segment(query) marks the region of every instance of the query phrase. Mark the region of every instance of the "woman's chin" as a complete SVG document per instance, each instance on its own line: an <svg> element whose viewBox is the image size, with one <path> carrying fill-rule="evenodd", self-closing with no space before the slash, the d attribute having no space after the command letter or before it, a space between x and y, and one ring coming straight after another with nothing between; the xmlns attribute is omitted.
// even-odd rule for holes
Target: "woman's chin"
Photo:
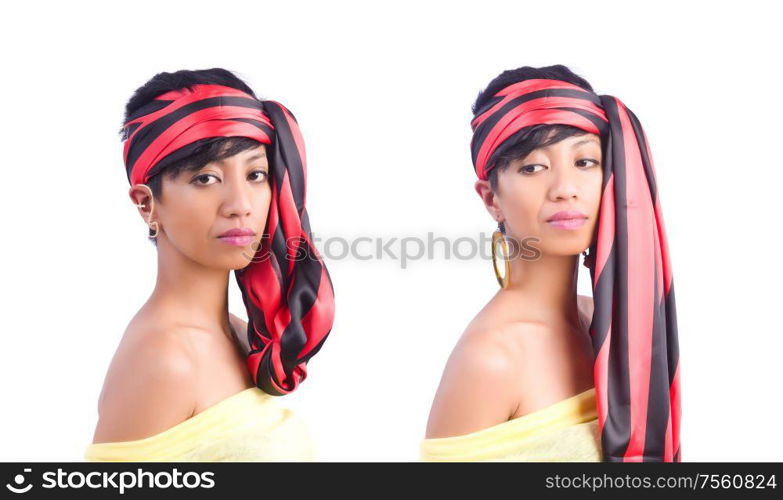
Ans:
<svg viewBox="0 0 783 500"><path fill-rule="evenodd" d="M545 255L561 257L574 256L580 255L584 250L588 248L586 244L577 243L559 244L551 241L550 245L541 248L541 253Z"/></svg>
<svg viewBox="0 0 783 500"><path fill-rule="evenodd" d="M246 248L239 247L229 252L223 250L221 255L214 255L212 261L213 262L212 267L222 268L228 270L239 270L247 267L252 262L254 253L253 249L249 246Z"/></svg>
<svg viewBox="0 0 783 500"><path fill-rule="evenodd" d="M231 259L227 266L229 270L238 270L246 268L253 260L244 256L240 256L240 258L235 259Z"/></svg>

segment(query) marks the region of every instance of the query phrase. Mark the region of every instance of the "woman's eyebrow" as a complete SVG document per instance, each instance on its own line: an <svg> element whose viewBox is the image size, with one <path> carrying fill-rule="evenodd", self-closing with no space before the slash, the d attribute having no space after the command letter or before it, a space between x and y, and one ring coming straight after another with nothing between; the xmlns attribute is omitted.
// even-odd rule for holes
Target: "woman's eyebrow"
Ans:
<svg viewBox="0 0 783 500"><path fill-rule="evenodd" d="M265 152L261 152L253 155L245 160L245 163L249 163L255 160L265 158L266 156ZM215 160L215 162L217 165L222 167L225 163L226 159Z"/></svg>
<svg viewBox="0 0 783 500"><path fill-rule="evenodd" d="M574 148L580 145L592 142L601 144L594 138L589 138L587 139L583 139L579 141L577 141L572 144L572 148Z"/></svg>
<svg viewBox="0 0 783 500"><path fill-rule="evenodd" d="M247 159L246 162L249 162L254 160L259 159L266 157L265 151L254 155Z"/></svg>

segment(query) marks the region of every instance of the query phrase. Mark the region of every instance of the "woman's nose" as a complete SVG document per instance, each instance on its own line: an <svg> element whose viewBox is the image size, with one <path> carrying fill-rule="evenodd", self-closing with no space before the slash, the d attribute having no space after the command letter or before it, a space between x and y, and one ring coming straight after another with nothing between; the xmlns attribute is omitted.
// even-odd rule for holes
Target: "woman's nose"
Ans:
<svg viewBox="0 0 783 500"><path fill-rule="evenodd" d="M558 165L554 169L552 177L552 183L550 187L550 198L554 201L571 199L577 197L579 191L577 183L577 176L578 172L576 168Z"/></svg>
<svg viewBox="0 0 783 500"><path fill-rule="evenodd" d="M252 210L252 190L250 185L246 182L234 180L230 180L226 182L226 198L223 204L223 215L227 217L238 216L249 216Z"/></svg>

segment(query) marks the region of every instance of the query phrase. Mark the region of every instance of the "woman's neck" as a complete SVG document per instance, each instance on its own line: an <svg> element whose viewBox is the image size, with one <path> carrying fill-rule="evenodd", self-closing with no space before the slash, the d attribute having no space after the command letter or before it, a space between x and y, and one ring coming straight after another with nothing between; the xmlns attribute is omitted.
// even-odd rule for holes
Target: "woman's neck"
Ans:
<svg viewBox="0 0 783 500"><path fill-rule="evenodd" d="M165 244L158 243L158 271L155 287L148 302L161 306L172 321L185 322L189 325L222 332L231 337L228 309L228 284L229 274L226 270L206 267L188 258L178 251Z"/></svg>
<svg viewBox="0 0 783 500"><path fill-rule="evenodd" d="M502 291L519 295L522 302L540 321L552 324L561 322L564 318L568 323L579 326L579 312L577 298L578 256L556 256L541 254L538 259L532 260L517 258L511 260L511 269L509 285Z"/></svg>

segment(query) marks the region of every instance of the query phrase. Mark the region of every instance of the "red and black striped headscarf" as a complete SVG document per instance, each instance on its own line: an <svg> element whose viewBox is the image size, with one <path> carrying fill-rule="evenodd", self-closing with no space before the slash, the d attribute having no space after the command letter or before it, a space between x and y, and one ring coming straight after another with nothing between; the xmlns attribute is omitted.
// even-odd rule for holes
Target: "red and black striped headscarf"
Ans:
<svg viewBox="0 0 783 500"><path fill-rule="evenodd" d="M305 205L306 193L306 163L303 139L294 116L280 103L258 99L238 89L215 84L201 84L162 94L129 117L125 124L124 162L131 185L145 183L162 169L158 167L162 159L177 160L190 156L198 146L197 140L218 137L247 137L267 145L272 195L263 241L249 265L234 272L248 312L248 336L250 347L247 363L256 385L269 394L282 395L293 391L306 377L306 362L318 352L332 328L334 312L333 288L327 269L313 244Z"/></svg>
<svg viewBox="0 0 783 500"><path fill-rule="evenodd" d="M596 242L591 246L588 264L592 279L594 310L590 330L595 355L594 378L604 461L645 462L680 462L680 388L678 339L674 290L668 247L658 195L651 152L639 120L618 98L608 95L597 95L574 84L554 79L529 79L505 87L477 112L471 123L473 130L471 145L473 163L478 177L484 180L500 155L514 145L530 126L542 124L569 125L601 136L603 156L603 183Z"/></svg>

